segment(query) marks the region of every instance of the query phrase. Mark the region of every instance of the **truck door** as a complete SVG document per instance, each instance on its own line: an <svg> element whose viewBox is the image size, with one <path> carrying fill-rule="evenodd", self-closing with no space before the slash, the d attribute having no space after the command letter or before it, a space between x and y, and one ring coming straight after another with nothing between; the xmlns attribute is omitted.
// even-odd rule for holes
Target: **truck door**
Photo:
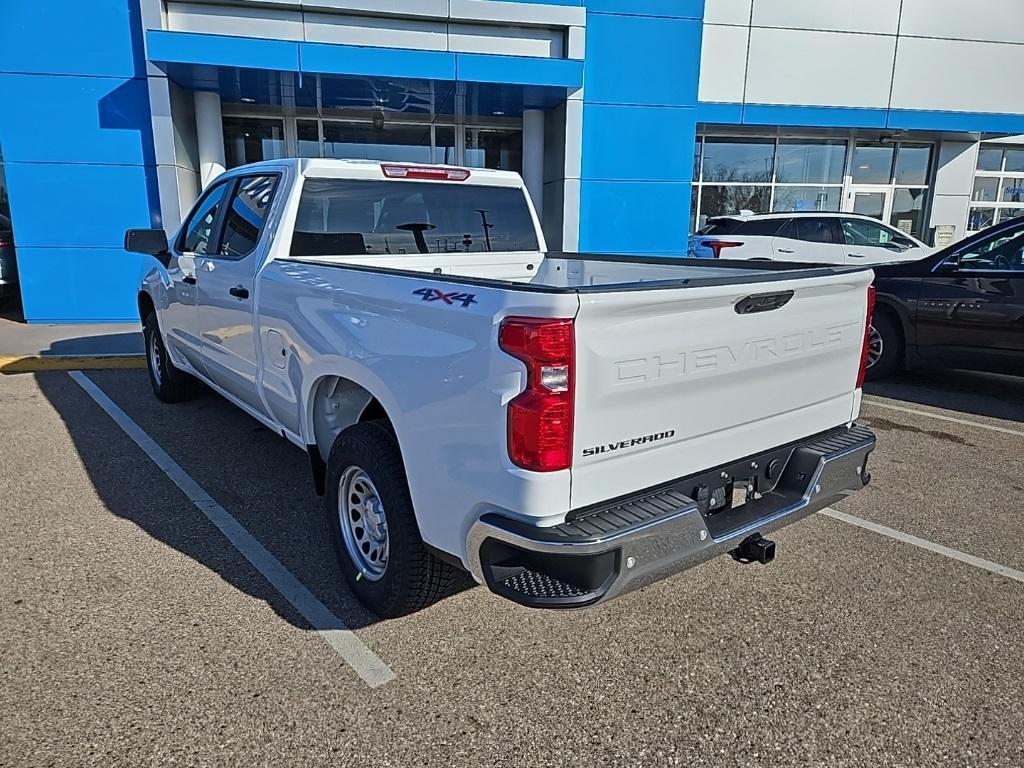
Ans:
<svg viewBox="0 0 1024 768"><path fill-rule="evenodd" d="M1019 370L1024 356L1024 225L1002 229L951 256L925 279L918 307L918 353L926 360L943 364L966 364L972 367Z"/></svg>
<svg viewBox="0 0 1024 768"><path fill-rule="evenodd" d="M222 229L215 248L197 260L198 295L198 316L207 373L215 384L261 414L267 414L257 387L257 345L254 330L254 276L267 248L261 237L279 177L276 173L240 177L233 181L225 203Z"/></svg>
<svg viewBox="0 0 1024 768"><path fill-rule="evenodd" d="M231 183L221 182L210 187L195 204L171 247L172 256L167 269L171 284L166 308L162 312L161 327L172 356L181 356L198 372L205 373L202 344L199 328L197 308L198 283L196 269L198 260L205 255L214 238L225 196Z"/></svg>

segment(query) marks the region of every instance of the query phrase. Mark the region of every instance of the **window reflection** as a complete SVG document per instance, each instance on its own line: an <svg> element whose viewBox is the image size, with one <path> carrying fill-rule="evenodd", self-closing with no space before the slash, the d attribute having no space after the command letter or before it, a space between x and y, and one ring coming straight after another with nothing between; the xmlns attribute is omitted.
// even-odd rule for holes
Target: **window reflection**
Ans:
<svg viewBox="0 0 1024 768"><path fill-rule="evenodd" d="M779 183L796 183L841 184L845 168L846 152L846 141L783 140L779 142L775 181Z"/></svg>
<svg viewBox="0 0 1024 768"><path fill-rule="evenodd" d="M858 184L886 184L890 183L895 152L895 146L891 144L857 142L854 153L851 172L853 183Z"/></svg>
<svg viewBox="0 0 1024 768"><path fill-rule="evenodd" d="M284 127L283 120L265 118L225 117L223 121L225 144L225 156L227 167L232 168L244 164L286 157L284 137Z"/></svg>
<svg viewBox="0 0 1024 768"><path fill-rule="evenodd" d="M704 143L704 151L701 177L704 181L725 182L770 182L773 174L774 141L765 139L725 139L707 138Z"/></svg>

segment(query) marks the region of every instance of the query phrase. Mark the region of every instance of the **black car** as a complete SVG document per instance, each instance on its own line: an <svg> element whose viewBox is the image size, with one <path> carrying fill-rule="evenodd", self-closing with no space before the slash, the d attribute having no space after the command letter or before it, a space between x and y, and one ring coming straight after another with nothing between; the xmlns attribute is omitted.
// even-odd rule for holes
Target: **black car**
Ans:
<svg viewBox="0 0 1024 768"><path fill-rule="evenodd" d="M868 378L883 378L900 368L928 366L967 369L1024 375L1024 217L992 227L916 262L875 267L877 296L870 346Z"/></svg>

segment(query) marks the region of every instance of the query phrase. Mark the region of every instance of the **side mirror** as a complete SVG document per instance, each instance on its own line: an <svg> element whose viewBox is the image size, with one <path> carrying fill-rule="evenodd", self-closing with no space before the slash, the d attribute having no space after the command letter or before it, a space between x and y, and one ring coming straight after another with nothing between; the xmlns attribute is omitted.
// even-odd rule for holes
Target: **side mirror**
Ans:
<svg viewBox="0 0 1024 768"><path fill-rule="evenodd" d="M959 254L954 254L944 259L937 264L934 269L934 272L947 274L954 273L958 270L959 262Z"/></svg>
<svg viewBox="0 0 1024 768"><path fill-rule="evenodd" d="M124 247L127 251L146 254L159 258L165 256L170 252L166 232L162 229L130 229L125 232Z"/></svg>

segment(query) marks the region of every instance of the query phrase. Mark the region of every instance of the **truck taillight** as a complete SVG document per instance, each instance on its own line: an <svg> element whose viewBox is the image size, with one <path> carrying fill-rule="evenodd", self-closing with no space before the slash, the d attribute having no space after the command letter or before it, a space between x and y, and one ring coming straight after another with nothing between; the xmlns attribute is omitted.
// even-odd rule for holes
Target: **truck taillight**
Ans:
<svg viewBox="0 0 1024 768"><path fill-rule="evenodd" d="M714 240L705 240L701 242L702 246L710 248L713 252L713 258L721 258L721 252L723 249L739 247L744 244L741 242Z"/></svg>
<svg viewBox="0 0 1024 768"><path fill-rule="evenodd" d="M873 284L868 286L867 295L867 302L865 327L860 366L858 374L856 387L861 389L864 383L869 359L871 329L876 297L876 289Z"/></svg>
<svg viewBox="0 0 1024 768"><path fill-rule="evenodd" d="M574 327L572 319L548 319L513 317L502 321L499 334L500 348L525 363L527 371L526 389L508 404L508 453L513 463L525 469L542 472L555 471L570 468L572 461L574 398Z"/></svg>
<svg viewBox="0 0 1024 768"><path fill-rule="evenodd" d="M389 178L396 178L443 181L466 181L472 173L467 169L461 168L452 168L387 164L382 164L381 168L384 175Z"/></svg>

